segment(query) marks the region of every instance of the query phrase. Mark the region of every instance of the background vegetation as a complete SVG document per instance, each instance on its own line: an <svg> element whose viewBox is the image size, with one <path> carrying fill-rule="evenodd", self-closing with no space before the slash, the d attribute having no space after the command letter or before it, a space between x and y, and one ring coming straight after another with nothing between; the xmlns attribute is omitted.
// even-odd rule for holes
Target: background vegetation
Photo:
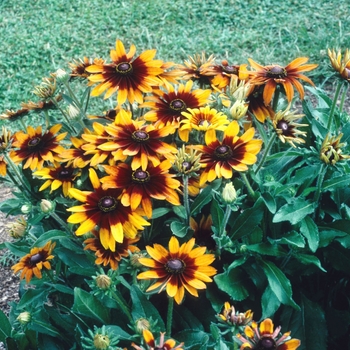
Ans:
<svg viewBox="0 0 350 350"><path fill-rule="evenodd" d="M324 62L314 74L313 79L323 76L328 60L323 59L328 47L346 46L349 42L350 11L347 2L323 0L318 1L296 0L287 1L273 0L209 0L205 1L189 0L89 0L30 0L0 0L0 35L1 39L0 62L0 113L7 109L18 109L21 102L32 98L31 89L41 82L41 78L58 68L65 68L70 61L84 56L109 58L109 49L114 47L116 38L120 39L127 45L134 42L139 52L145 49L156 48L160 59L181 62L189 55L204 51L208 54L213 54L220 59L227 58L233 63L245 63L249 56L263 64L275 63L286 64L297 56L310 56L310 62Z"/></svg>

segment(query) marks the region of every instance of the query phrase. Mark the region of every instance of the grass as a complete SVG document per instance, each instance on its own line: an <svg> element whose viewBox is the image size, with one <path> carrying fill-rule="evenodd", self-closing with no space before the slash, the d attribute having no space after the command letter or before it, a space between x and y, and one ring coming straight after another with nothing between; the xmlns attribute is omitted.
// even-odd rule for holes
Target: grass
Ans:
<svg viewBox="0 0 350 350"><path fill-rule="evenodd" d="M275 63L286 64L297 56L309 56L310 62L321 63L313 78L322 77L328 65L326 51L328 47L343 47L349 42L350 12L347 2L323 0L317 2L302 0L281 1L277 0L210 0L206 1L190 0L102 0L76 0L71 2L66 0L1 0L0 7L2 48L0 54L0 114L6 109L19 109L20 103L34 98L30 91L41 82L41 78L60 68L67 68L67 62L84 56L109 58L109 50L114 46L116 38L120 39L128 46L134 42L139 53L144 49L157 48L157 58L164 60L172 60L180 63L190 55L204 51L208 54L214 53L218 59L226 58L233 63L246 63L249 57L263 64Z"/></svg>

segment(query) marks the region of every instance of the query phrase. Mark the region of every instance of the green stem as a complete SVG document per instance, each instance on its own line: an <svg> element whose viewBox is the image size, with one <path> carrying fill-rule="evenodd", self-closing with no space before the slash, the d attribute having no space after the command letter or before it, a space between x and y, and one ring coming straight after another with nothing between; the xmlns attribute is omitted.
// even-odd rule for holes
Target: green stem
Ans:
<svg viewBox="0 0 350 350"><path fill-rule="evenodd" d="M51 100L52 102L55 106L61 113L66 121L67 125L67 127L69 127L75 135L77 135L77 131L75 129L73 125L71 125L71 121L70 120L67 116L65 112L60 108L56 100L54 99L56 98L52 98Z"/></svg>
<svg viewBox="0 0 350 350"><path fill-rule="evenodd" d="M172 297L168 297L168 303L167 318L166 333L168 337L171 337L172 322L173 314L174 298Z"/></svg>
<svg viewBox="0 0 350 350"><path fill-rule="evenodd" d="M275 112L276 112L278 104L279 97L280 93L280 89L281 88L277 87L274 94L273 103L272 107Z"/></svg>
<svg viewBox="0 0 350 350"><path fill-rule="evenodd" d="M257 174L259 170L260 170L264 163L274 142L276 137L276 133L274 131L272 135L273 136L271 136L267 146L266 147L263 155L255 171L255 174Z"/></svg>
<svg viewBox="0 0 350 350"><path fill-rule="evenodd" d="M184 205L186 213L186 222L189 226L190 220L190 209L189 200L188 183L188 179L189 179L187 175L183 175L183 195Z"/></svg>
<svg viewBox="0 0 350 350"><path fill-rule="evenodd" d="M251 197L255 199L256 198L256 194L252 187L251 186L249 182L245 173L241 172L240 174L246 186Z"/></svg>
<svg viewBox="0 0 350 350"><path fill-rule="evenodd" d="M339 81L337 86L330 112L328 121L327 126L327 130L330 130L330 128L332 124L334 114L335 110L335 109L339 95L341 88L343 84L343 82L341 81Z"/></svg>
<svg viewBox="0 0 350 350"><path fill-rule="evenodd" d="M112 292L112 295L114 299L115 299L122 310L127 317L132 324L133 320L132 316L129 310L126 306L126 302L119 297L115 292Z"/></svg>
<svg viewBox="0 0 350 350"><path fill-rule="evenodd" d="M317 181L317 186L316 184L317 189L314 196L314 201L316 204L319 200L321 192L321 188L323 183L323 180L327 170L327 168L325 164L322 164L320 169Z"/></svg>
<svg viewBox="0 0 350 350"><path fill-rule="evenodd" d="M66 222L61 219L55 212L51 212L49 215L59 224L68 232L70 232L71 231L69 227Z"/></svg>
<svg viewBox="0 0 350 350"><path fill-rule="evenodd" d="M223 220L221 229L220 230L220 237L221 237L225 234L226 230L226 227L229 219L232 212L230 205L226 205L226 207Z"/></svg>
<svg viewBox="0 0 350 350"><path fill-rule="evenodd" d="M58 303L57 304L58 306L63 309L67 312L72 315L77 319L84 325L85 325L86 328L89 329L89 325L82 319L76 314L70 310L71 309L62 304Z"/></svg>
<svg viewBox="0 0 350 350"><path fill-rule="evenodd" d="M349 86L349 85L347 82L344 86L344 90L342 94L341 102L339 107L339 111L342 112L343 109L346 96Z"/></svg>

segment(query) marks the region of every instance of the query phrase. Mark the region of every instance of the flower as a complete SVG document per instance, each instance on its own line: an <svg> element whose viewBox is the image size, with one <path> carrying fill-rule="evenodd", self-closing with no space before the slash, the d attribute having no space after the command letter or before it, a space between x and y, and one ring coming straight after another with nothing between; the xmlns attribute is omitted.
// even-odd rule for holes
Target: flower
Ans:
<svg viewBox="0 0 350 350"><path fill-rule="evenodd" d="M44 78L42 79L42 83L34 88L33 93L41 99L44 100L51 99L49 98L53 97L56 92L56 79L54 78Z"/></svg>
<svg viewBox="0 0 350 350"><path fill-rule="evenodd" d="M0 176L1 176L5 177L7 173L7 163L4 156L2 155L0 155Z"/></svg>
<svg viewBox="0 0 350 350"><path fill-rule="evenodd" d="M9 235L14 238L17 239L24 237L25 234L27 229L27 222L23 216L20 216L16 218L14 222L10 222L12 223L6 225L9 232Z"/></svg>
<svg viewBox="0 0 350 350"><path fill-rule="evenodd" d="M94 191L82 191L72 187L68 193L74 198L83 203L82 205L69 208L66 210L75 213L68 217L67 222L80 225L75 234L79 236L91 231L97 226L99 226L99 237L102 245L105 249L109 249L114 252L116 251L116 242L122 243L125 238L135 238L138 230L142 230L149 224L140 214L121 204L119 198L122 190L116 189L102 189L100 181L95 170L91 168L89 170L89 177L93 187Z"/></svg>
<svg viewBox="0 0 350 350"><path fill-rule="evenodd" d="M257 86L251 85L249 89L247 98L248 106L248 111L255 116L258 121L262 123L264 123L266 119L267 118L268 118L272 119L275 113L270 103L266 105L264 102L263 96L263 92L260 87L261 86Z"/></svg>
<svg viewBox="0 0 350 350"><path fill-rule="evenodd" d="M115 166L104 166L105 172L110 175L101 179L104 189L114 189L112 188L122 189L121 202L124 206L131 206L131 210L136 210L141 205L148 219L152 217L152 205L151 198L159 200L165 200L174 205L180 205L179 197L176 191L180 187L180 182L172 177L176 175L168 173L171 166L170 161L165 160L155 167L150 162L144 171L140 168L135 170L127 163L120 163Z"/></svg>
<svg viewBox="0 0 350 350"><path fill-rule="evenodd" d="M145 113L144 118L147 121L153 122L155 127L161 128L167 125L173 125L177 128L179 125L180 120L184 119L182 112L186 111L189 108L197 108L206 104L210 101L208 99L211 93L209 89L205 90L199 89L192 90L193 85L193 81L188 81L185 85L179 84L176 91L173 85L169 84L164 84L166 91L159 90L155 90L152 96L146 97L146 102L140 107L150 108L151 110Z"/></svg>
<svg viewBox="0 0 350 350"><path fill-rule="evenodd" d="M83 250L90 250L95 252L96 259L94 264L100 265L107 266L109 265L111 269L116 270L121 259L125 257L129 256L129 252L133 253L139 251L139 248L133 244L139 240L139 237L135 237L134 239L124 237L121 243L117 242L114 251L108 248L104 248L102 244L100 239L99 232L94 229L92 232L94 236L85 240L84 243L86 245Z"/></svg>
<svg viewBox="0 0 350 350"><path fill-rule="evenodd" d="M176 346L176 341L172 339L167 339L165 342L165 333L160 332L160 335L159 344L156 344L153 334L148 329L144 329L142 333L143 333L143 337L145 342L147 345L147 350L156 350L160 349L165 350L183 350L182 346L185 345L182 343ZM132 343L131 346L137 350L143 350L145 349L141 347L136 345L137 344Z"/></svg>
<svg viewBox="0 0 350 350"><path fill-rule="evenodd" d="M27 126L27 133L19 131L14 134L14 140L12 146L19 149L10 152L10 156L14 163L19 163L25 160L26 161L23 166L24 169L30 167L31 170L42 169L44 161L49 161L52 163L60 160L59 155L65 149L58 143L63 140L67 134L67 132L56 135L63 125L57 124L48 129L50 130L42 133L42 127L38 126L35 130L32 126Z"/></svg>
<svg viewBox="0 0 350 350"><path fill-rule="evenodd" d="M187 112L182 112L182 116L184 117L180 122L180 127L178 133L181 140L188 143L190 131L195 130L207 132L209 130L218 130L223 131L229 123L226 115L207 105L208 106L192 109L188 107Z"/></svg>
<svg viewBox="0 0 350 350"><path fill-rule="evenodd" d="M306 141L299 136L306 136L306 132L296 129L299 127L307 126L307 124L299 124L294 121L303 117L303 115L296 115L294 110L292 113L290 110L290 104L284 111L280 111L276 113L272 120L273 125L276 132L279 138L283 143L287 142L294 147L296 147L294 143L300 144Z"/></svg>
<svg viewBox="0 0 350 350"><path fill-rule="evenodd" d="M69 63L69 66L71 70L70 74L71 78L81 78L86 79L90 74L90 73L86 71L86 68L94 64L104 64L104 60L103 59L99 59L97 58L93 59L86 57L82 58L84 59L75 60L71 63Z"/></svg>
<svg viewBox="0 0 350 350"><path fill-rule="evenodd" d="M213 235L212 224L213 226L212 216L210 215L207 216L203 215L202 216L198 224L194 218L190 217L190 226L193 231L193 236L197 245L207 247L208 250L215 250L216 246L216 243L212 236Z"/></svg>
<svg viewBox="0 0 350 350"><path fill-rule="evenodd" d="M214 254L205 254L206 247L198 247L193 249L196 240L192 237L188 242L184 243L180 247L179 242L176 237L172 236L169 242L168 250L157 243L152 246L146 246L146 249L151 258L140 258L139 261L143 265L151 268L151 270L139 273L137 279L150 279L154 278L159 280L148 288L146 292L160 288L159 293L165 288L169 297L173 297L179 305L184 297L185 289L192 295L198 297L197 289L206 289L205 282L212 282L211 276L216 275L216 269L210 265L215 259Z"/></svg>
<svg viewBox="0 0 350 350"><path fill-rule="evenodd" d="M22 270L20 277L21 279L25 278L28 284L34 275L41 280L42 274L41 270L45 269L50 270L51 268L50 260L54 258L52 251L57 243L49 241L44 246L39 248L35 247L30 250L30 253L21 258L20 261L11 268L15 274Z"/></svg>
<svg viewBox="0 0 350 350"><path fill-rule="evenodd" d="M99 145L98 148L104 151L110 151L114 156L114 160L123 160L127 156L132 157L131 166L133 170L140 168L146 170L149 160L156 167L160 162L160 156L168 157L173 153L177 152L176 148L162 141L160 139L174 132L174 128L171 126L166 126L156 130L153 125L144 125L144 121L133 121L130 113L124 110L121 110L115 119L120 121L106 126L105 131L113 138L109 138L106 142Z"/></svg>
<svg viewBox="0 0 350 350"><path fill-rule="evenodd" d="M238 171L245 171L248 169L247 165L253 165L257 160L256 154L260 151L263 140L253 139L254 133L255 132L254 128L249 128L242 136L237 136L239 131L239 125L237 121L232 121L227 127L224 132L223 140L220 142L216 137L215 131L211 130L212 132L206 134L205 141L206 145L195 145L191 147L202 152L201 162L203 170L200 176L200 187L207 181L211 182L217 178L223 177L229 180L233 175L233 170Z"/></svg>
<svg viewBox="0 0 350 350"><path fill-rule="evenodd" d="M25 103L21 103L22 109L35 112L41 112L44 110L56 109L57 107L56 106L58 102L62 100L62 95L58 95L56 96L51 98L50 100L46 101L41 101L37 102L29 101Z"/></svg>
<svg viewBox="0 0 350 350"><path fill-rule="evenodd" d="M341 132L338 136L334 136L332 137L328 133L323 141L320 152L320 158L324 163L334 165L338 162L343 160L346 159L350 159L350 155L346 155L342 154L342 147L344 147L346 143L340 143L340 141L343 135Z"/></svg>
<svg viewBox="0 0 350 350"><path fill-rule="evenodd" d="M294 94L293 86L295 87L299 94L302 100L304 97L304 89L298 78L314 86L313 82L301 72L311 71L317 67L317 64L304 64L308 61L308 57L299 57L294 60L284 67L277 65L271 65L263 66L248 58L248 60L251 66L255 71L250 72L251 77L249 83L255 85L260 85L265 84L264 86L263 97L265 105L268 105L271 101L277 86L282 85L287 98L288 102L292 101Z"/></svg>
<svg viewBox="0 0 350 350"><path fill-rule="evenodd" d="M79 176L81 172L76 170L72 165L64 165L57 163L59 162L54 162L53 166L50 166L37 171L32 174L43 179L47 179L43 185L39 189L40 192L51 186L51 192L56 190L62 186L62 192L65 197L69 196L69 190L73 185L75 179Z"/></svg>
<svg viewBox="0 0 350 350"><path fill-rule="evenodd" d="M4 113L0 114L0 120L7 120L14 121L21 118L29 113L29 109L25 108L20 109L15 111L13 110L7 110Z"/></svg>
<svg viewBox="0 0 350 350"><path fill-rule="evenodd" d="M231 306L229 302L225 302L224 307L222 314L219 314L219 319L226 323L233 325L244 326L248 324L252 321L253 314L250 309L249 311L248 309L245 313L236 313L234 306Z"/></svg>
<svg viewBox="0 0 350 350"><path fill-rule="evenodd" d="M342 56L342 54L340 50L337 51L328 49L328 55L331 62L331 64L335 71L339 73L341 78L349 82L350 82L350 50L348 49L345 50L344 56Z"/></svg>
<svg viewBox="0 0 350 350"><path fill-rule="evenodd" d="M173 166L178 173L184 175L188 175L189 177L193 177L197 176L196 173L200 168L200 159L201 155L196 151L192 149L186 149L185 145L182 145L182 148L178 150L178 153L176 154Z"/></svg>
<svg viewBox="0 0 350 350"><path fill-rule="evenodd" d="M84 140L76 137L71 137L70 139L71 143L74 148L69 149L65 149L60 155L60 159L61 157L63 162L67 162L67 166L71 166L71 165L75 168L83 168L87 166L90 162L92 158L90 154L86 154L86 151L82 149L82 146L86 143L88 143ZM89 131L85 128L84 131L87 135Z"/></svg>
<svg viewBox="0 0 350 350"><path fill-rule="evenodd" d="M277 338L280 332L281 328L280 326L275 329L273 323L271 319L268 318L260 323L259 330L257 323L253 321L251 326L246 326L244 331L246 338L239 334L237 336L238 340L242 343L240 350L254 349L257 350L268 350L272 349L277 350L294 350L298 348L300 344L300 340L296 339L291 339L290 332L284 333L278 340Z"/></svg>
<svg viewBox="0 0 350 350"><path fill-rule="evenodd" d="M120 40L116 40L116 49L110 52L112 63L107 65L103 62L97 62L85 68L88 73L92 73L88 77L91 83L99 83L91 92L92 96L97 96L106 91L105 100L118 91L117 101L119 105L123 104L127 99L131 105L135 101L139 103L143 103L143 93L147 93L152 92L152 87L157 86L163 83L157 76L163 73L162 67L163 62L159 60L153 60L157 50L146 50L133 60L136 50L135 46L131 45L129 52L127 54L123 44Z"/></svg>

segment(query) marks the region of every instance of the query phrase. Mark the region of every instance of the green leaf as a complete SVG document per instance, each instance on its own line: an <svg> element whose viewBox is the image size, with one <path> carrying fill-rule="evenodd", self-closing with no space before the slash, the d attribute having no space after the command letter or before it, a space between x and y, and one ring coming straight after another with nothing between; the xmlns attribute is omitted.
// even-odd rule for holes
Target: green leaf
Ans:
<svg viewBox="0 0 350 350"><path fill-rule="evenodd" d="M100 301L100 300L93 295L81 289L76 287L74 290L74 303L72 309L75 312L77 312L83 315L98 321L101 324L108 324L110 321L109 312Z"/></svg>
<svg viewBox="0 0 350 350"><path fill-rule="evenodd" d="M293 201L282 206L273 217L273 222L275 223L285 221L289 221L293 225L299 222L306 216L314 212L314 203L310 201L303 198L298 198Z"/></svg>
<svg viewBox="0 0 350 350"><path fill-rule="evenodd" d="M281 304L277 297L270 287L268 284L262 296L261 302L262 310L262 314L261 318L263 319L268 318L273 316L278 309Z"/></svg>
<svg viewBox="0 0 350 350"><path fill-rule="evenodd" d="M311 217L307 216L305 218L301 220L300 225L300 231L307 240L311 251L315 253L317 249L319 244L319 233L317 225L315 223Z"/></svg>
<svg viewBox="0 0 350 350"><path fill-rule="evenodd" d="M345 174L347 175L341 175L341 176L329 179L323 182L322 187L322 191L333 191L338 188L344 188L350 185L350 174Z"/></svg>
<svg viewBox="0 0 350 350"><path fill-rule="evenodd" d="M321 266L321 262L320 261L316 256L312 255L305 254L299 253L295 253L295 258L300 262L303 264L307 265L312 264L316 266L321 270L325 272L327 271Z"/></svg>
<svg viewBox="0 0 350 350"><path fill-rule="evenodd" d="M261 223L263 216L264 212L263 207L264 209L264 202L260 197L256 202L253 207L248 209L244 210L242 214L239 215L232 225L231 234L231 239L234 240L240 239L242 237L249 234L254 230L257 225Z"/></svg>
<svg viewBox="0 0 350 350"><path fill-rule="evenodd" d="M163 216L169 213L172 210L169 208L157 208L152 211L152 219L155 219Z"/></svg>
<svg viewBox="0 0 350 350"><path fill-rule="evenodd" d="M121 327L113 325L109 325L105 327L107 332L109 333L109 332L116 336L118 336L118 339L123 340L130 340L132 336L123 330Z"/></svg>
<svg viewBox="0 0 350 350"><path fill-rule="evenodd" d="M17 306L18 310L27 308L28 307L34 307L37 305L41 305L45 302L46 302L49 291L47 288L40 288L36 289L27 289L21 298Z"/></svg>
<svg viewBox="0 0 350 350"><path fill-rule="evenodd" d="M202 207L207 204L212 200L212 189L210 186L206 186L195 199L191 206L191 216L194 216L201 212Z"/></svg>
<svg viewBox="0 0 350 350"><path fill-rule="evenodd" d="M165 329L164 322L155 306L147 299L146 295L142 292L138 286L133 285L131 289L132 309L132 316L135 321L138 319L143 318L147 319L152 318L154 322L156 319L158 325L161 329Z"/></svg>
<svg viewBox="0 0 350 350"><path fill-rule="evenodd" d="M185 207L181 205L176 205L178 206L173 206L173 208L172 208L174 213L179 217L183 219L186 219L187 216Z"/></svg>
<svg viewBox="0 0 350 350"><path fill-rule="evenodd" d="M282 238L274 240L277 244L286 244L298 247L299 248L304 248L305 246L305 240L303 236L297 232L295 231L285 233Z"/></svg>
<svg viewBox="0 0 350 350"><path fill-rule="evenodd" d="M225 292L234 300L240 301L246 299L249 294L247 290L244 286L245 281L247 277L240 269L234 268L221 274L215 275L214 279L219 289Z"/></svg>
<svg viewBox="0 0 350 350"><path fill-rule="evenodd" d="M3 312L4 311L0 310L0 341L4 343L7 337L10 337L12 328L8 318L6 316Z"/></svg>
<svg viewBox="0 0 350 350"><path fill-rule="evenodd" d="M189 227L188 225L182 222L176 221L172 221L170 225L170 228L173 234L178 237L182 238L185 237L188 231Z"/></svg>
<svg viewBox="0 0 350 350"><path fill-rule="evenodd" d="M56 230L51 230L42 234L37 240L34 245L37 246L41 246L45 245L48 241L65 239L70 236L68 236L66 231Z"/></svg>
<svg viewBox="0 0 350 350"><path fill-rule="evenodd" d="M224 212L222 208L220 207L218 202L216 201L218 200L213 199L211 205L211 207L210 212L212 216L213 226L217 228L219 228L221 227L224 216Z"/></svg>
<svg viewBox="0 0 350 350"><path fill-rule="evenodd" d="M262 199L264 200L265 204L269 211L273 214L275 214L277 208L275 199L269 192L265 192L263 193L262 194Z"/></svg>
<svg viewBox="0 0 350 350"><path fill-rule="evenodd" d="M292 300L292 292L291 283L285 275L274 263L268 261L260 260L260 264L263 269L265 273L272 291L273 291L276 296L281 303L291 306L298 309L298 305Z"/></svg>
<svg viewBox="0 0 350 350"><path fill-rule="evenodd" d="M328 245L327 249L324 254L335 269L348 273L350 270L350 256L349 251L338 244L333 244L329 246Z"/></svg>
<svg viewBox="0 0 350 350"><path fill-rule="evenodd" d="M248 251L252 251L258 253L262 255L277 256L285 256L286 254L281 246L277 245L278 244L262 243L257 243L259 244L247 245L246 248Z"/></svg>
<svg viewBox="0 0 350 350"><path fill-rule="evenodd" d="M180 342L183 342L186 346L186 350L197 349L207 349L207 344L209 340L209 335L203 331L190 329L186 329L174 335L174 338Z"/></svg>

